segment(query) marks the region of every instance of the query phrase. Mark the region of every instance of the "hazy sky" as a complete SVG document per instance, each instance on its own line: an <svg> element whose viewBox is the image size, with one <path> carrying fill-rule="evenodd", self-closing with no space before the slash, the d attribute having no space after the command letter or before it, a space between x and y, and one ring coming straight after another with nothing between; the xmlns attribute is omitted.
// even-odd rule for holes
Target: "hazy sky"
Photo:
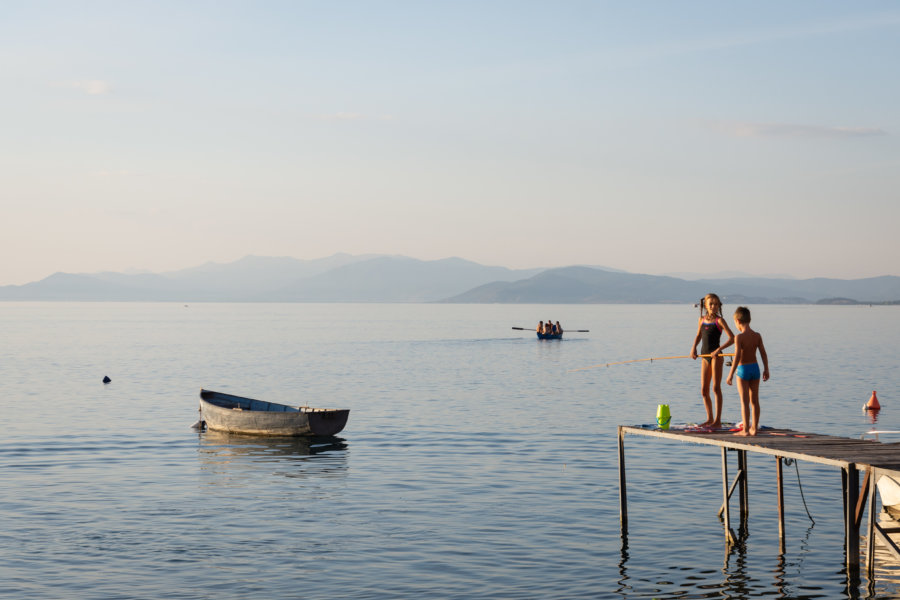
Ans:
<svg viewBox="0 0 900 600"><path fill-rule="evenodd" d="M0 285L34 281L52 273L137 269L165 271L256 255L318 258L338 252L402 254L426 260L457 256L490 265L531 268L595 263L642 273L739 271L848 278L900 273L900 4L894 1L478 1L27 1L3 0L0 22L0 254Z"/></svg>

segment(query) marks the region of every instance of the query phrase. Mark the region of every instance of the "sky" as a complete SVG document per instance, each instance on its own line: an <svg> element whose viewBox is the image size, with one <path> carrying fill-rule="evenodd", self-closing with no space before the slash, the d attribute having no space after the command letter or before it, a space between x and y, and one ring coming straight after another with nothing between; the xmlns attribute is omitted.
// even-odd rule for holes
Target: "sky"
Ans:
<svg viewBox="0 0 900 600"><path fill-rule="evenodd" d="M168 271L255 255L314 259L336 254L397 254L427 260L455 257L512 268L601 265L638 273L719 272L846 278L900 275L900 76L900 4L893 1L580 1L476 0L106 1L2 0L0 54L0 285L23 284L57 272Z"/></svg>

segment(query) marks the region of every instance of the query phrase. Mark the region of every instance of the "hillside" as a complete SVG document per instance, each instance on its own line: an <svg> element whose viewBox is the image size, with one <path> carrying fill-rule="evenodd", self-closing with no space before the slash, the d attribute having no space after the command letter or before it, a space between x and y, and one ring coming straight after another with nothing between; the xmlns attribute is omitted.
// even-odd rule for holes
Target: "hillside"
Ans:
<svg viewBox="0 0 900 600"><path fill-rule="evenodd" d="M895 303L900 299L900 277L888 276L854 280L733 277L686 280L675 277L628 273L601 267L578 266L519 270L483 265L458 258L427 261L401 256L338 254L318 260L249 256L229 264L211 263L188 269L158 274L133 274L113 273L79 274L57 273L39 281L19 286L0 286L0 300L44 301L297 302L402 302L497 303L694 303L709 291L715 291L728 303L822 303L826 304Z"/></svg>
<svg viewBox="0 0 900 600"><path fill-rule="evenodd" d="M727 303L814 303L840 297L842 303L888 303L900 299L900 277L890 276L853 280L845 280L821 278L802 280L775 278L737 278L688 281L672 277L613 272L585 267L568 267L548 270L528 279L509 283L494 282L448 298L445 302L475 303L649 303L696 302L709 291L715 291Z"/></svg>

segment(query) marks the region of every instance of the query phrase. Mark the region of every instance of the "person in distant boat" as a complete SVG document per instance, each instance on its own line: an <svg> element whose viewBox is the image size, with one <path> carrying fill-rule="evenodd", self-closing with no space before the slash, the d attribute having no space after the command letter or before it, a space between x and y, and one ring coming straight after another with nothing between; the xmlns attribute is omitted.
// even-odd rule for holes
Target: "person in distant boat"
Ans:
<svg viewBox="0 0 900 600"><path fill-rule="evenodd" d="M552 335L556 333L555 328L552 321L548 320L546 323L545 331L548 335Z"/></svg>
<svg viewBox="0 0 900 600"><path fill-rule="evenodd" d="M555 325L556 331L557 333L561 335L563 332L563 330L558 320Z"/></svg>
<svg viewBox="0 0 900 600"><path fill-rule="evenodd" d="M545 330L544 323L543 321L540 321L539 324L536 329L537 333L543 335Z"/></svg>
<svg viewBox="0 0 900 600"><path fill-rule="evenodd" d="M760 379L765 382L770 378L767 355L761 335L750 328L751 315L749 309L743 306L737 308L734 314L735 325L739 332L735 339L735 354L730 371L727 378L727 384L732 385L733 377L737 374L737 386L741 401L742 421L743 429L734 435L754 436L758 433L760 413L759 394ZM764 366L761 374L756 356L758 350Z"/></svg>
<svg viewBox="0 0 900 600"><path fill-rule="evenodd" d="M721 301L716 294L710 293L702 299L697 332L694 339L690 355L695 361L698 356L697 344L701 342L701 354L703 358L701 365L701 394L708 417L701 427L721 428L723 397L721 383L723 371L724 357L720 355L722 350L734 344L734 335L721 314ZM710 394L711 384L715 400L715 409L714 413ZM722 344L721 335L724 331L728 339Z"/></svg>

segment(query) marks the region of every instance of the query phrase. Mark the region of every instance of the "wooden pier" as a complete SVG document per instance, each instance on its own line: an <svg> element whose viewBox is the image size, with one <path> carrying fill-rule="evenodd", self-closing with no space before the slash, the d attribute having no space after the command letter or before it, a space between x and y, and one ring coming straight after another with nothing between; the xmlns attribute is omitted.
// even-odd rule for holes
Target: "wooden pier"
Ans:
<svg viewBox="0 0 900 600"><path fill-rule="evenodd" d="M874 576L874 542L876 534L899 560L900 550L888 536L896 530L882 528L876 521L875 484L883 474L900 479L900 443L887 443L866 439L857 439L780 429L763 429L758 436L741 437L727 431L711 433L672 429L666 430L633 426L618 426L618 447L620 494L620 520L623 534L627 533L628 520L624 439L626 434L658 438L721 448L723 501L719 514L724 516L725 535L729 544L736 539L731 527L729 500L735 490L739 490L739 505L742 518L747 517L749 491L747 469L747 452L775 457L779 534L780 545L783 552L785 536L782 464L785 459L799 460L837 467L842 470L842 492L848 578L858 579L860 556L860 527L863 514L868 503L867 570L870 581ZM729 486L727 454L729 450L737 452L737 472ZM859 476L861 471L865 475L861 485Z"/></svg>

